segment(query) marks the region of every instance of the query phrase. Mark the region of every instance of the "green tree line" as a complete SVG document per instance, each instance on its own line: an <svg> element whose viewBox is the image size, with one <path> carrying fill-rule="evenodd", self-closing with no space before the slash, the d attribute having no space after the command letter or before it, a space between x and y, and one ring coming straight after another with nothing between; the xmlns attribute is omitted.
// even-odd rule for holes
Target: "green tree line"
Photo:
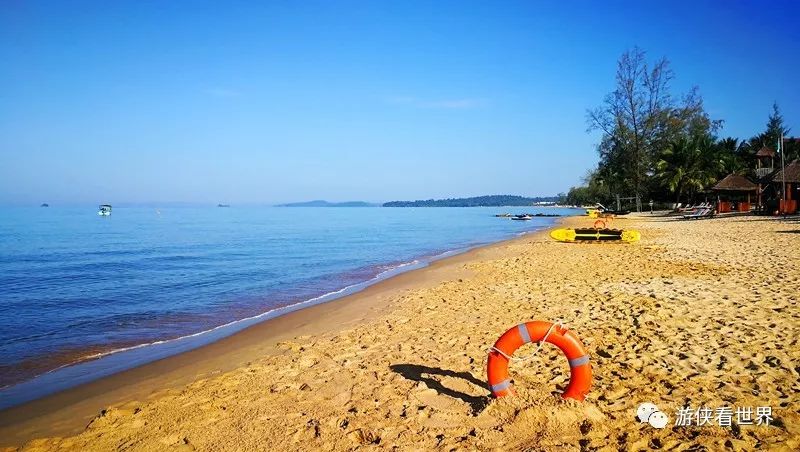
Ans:
<svg viewBox="0 0 800 452"><path fill-rule="evenodd" d="M699 88L695 87L680 95L673 94L671 85L674 75L668 60L664 58L649 63L643 50L635 48L624 53L618 61L614 90L605 97L601 105L587 111L588 132L601 131L601 138L597 148L599 155L598 165L585 176L581 186L572 187L566 199L570 204L612 203L617 195L624 197L638 196L645 201L691 202L728 174L737 173L752 177L756 166L756 154L763 146L776 150L781 136L787 136L790 130L785 124L777 103L773 104L764 132L747 139L717 136L724 120L711 118L705 110ZM784 143L785 161L800 157L800 141L787 139Z"/></svg>

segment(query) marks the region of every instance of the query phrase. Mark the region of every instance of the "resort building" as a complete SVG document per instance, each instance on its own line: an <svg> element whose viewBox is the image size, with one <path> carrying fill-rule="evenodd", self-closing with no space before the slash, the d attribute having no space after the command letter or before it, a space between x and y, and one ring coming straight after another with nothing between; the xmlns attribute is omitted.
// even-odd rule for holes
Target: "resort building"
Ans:
<svg viewBox="0 0 800 452"><path fill-rule="evenodd" d="M758 182L757 201L757 208L762 209L764 205L764 191L770 184L770 177L774 171L774 160L777 156L776 151L764 145L756 154L757 163L756 164L755 175Z"/></svg>
<svg viewBox="0 0 800 452"><path fill-rule="evenodd" d="M751 195L756 194L759 190L759 186L742 175L734 174L730 174L717 183L711 190L718 194L717 207L717 213L725 213L734 211L743 212L749 212L751 208Z"/></svg>
<svg viewBox="0 0 800 452"><path fill-rule="evenodd" d="M793 214L798 212L798 199L800 199L800 158L787 164L782 171L779 164L779 154L771 148L764 146L756 154L755 182L745 176L734 173L730 174L717 183L712 189L717 195L717 213L738 212L748 212L752 209L764 214ZM750 204L755 199L755 205Z"/></svg>
<svg viewBox="0 0 800 452"><path fill-rule="evenodd" d="M777 206L778 213L783 214L793 214L798 212L798 200L800 197L800 159L797 159L786 165L784 169L780 169L774 172L770 177L771 181L771 185L775 188L774 193L778 201Z"/></svg>

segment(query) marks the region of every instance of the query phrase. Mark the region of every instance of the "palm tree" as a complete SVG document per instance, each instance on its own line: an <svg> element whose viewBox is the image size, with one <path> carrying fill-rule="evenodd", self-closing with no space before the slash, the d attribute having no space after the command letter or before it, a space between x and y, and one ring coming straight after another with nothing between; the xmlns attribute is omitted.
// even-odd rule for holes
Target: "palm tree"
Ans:
<svg viewBox="0 0 800 452"><path fill-rule="evenodd" d="M725 168L714 150L714 142L709 136L703 136L692 139L681 138L673 142L662 152L659 160L656 165L656 175L664 186L676 196L676 202L680 202L681 197L685 194L692 196L717 180L717 174Z"/></svg>
<svg viewBox="0 0 800 452"><path fill-rule="evenodd" d="M718 141L713 148L715 152L715 158L718 160L721 171L717 176L721 178L731 173L740 172L748 167L747 163L740 156L738 152L742 145L737 138L728 137Z"/></svg>

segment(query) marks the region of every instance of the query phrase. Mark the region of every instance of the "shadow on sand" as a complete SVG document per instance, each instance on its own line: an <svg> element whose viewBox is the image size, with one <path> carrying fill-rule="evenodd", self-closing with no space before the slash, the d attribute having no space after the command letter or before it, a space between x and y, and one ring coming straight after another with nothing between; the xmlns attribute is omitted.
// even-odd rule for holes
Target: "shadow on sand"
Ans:
<svg viewBox="0 0 800 452"><path fill-rule="evenodd" d="M470 372L459 372L426 366L411 364L392 364L390 369L407 379L424 383L431 389L435 390L439 394L458 399L470 405L473 414L478 414L487 406L490 400L489 396L475 396L458 391L447 387L437 380L431 377L431 375L443 376L462 379L483 389L486 389L486 383L476 378Z"/></svg>

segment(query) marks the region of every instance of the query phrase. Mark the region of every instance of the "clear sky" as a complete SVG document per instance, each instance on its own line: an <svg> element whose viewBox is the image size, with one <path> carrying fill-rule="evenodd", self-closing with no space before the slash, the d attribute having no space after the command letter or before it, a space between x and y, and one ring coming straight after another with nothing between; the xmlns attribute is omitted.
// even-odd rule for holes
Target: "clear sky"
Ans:
<svg viewBox="0 0 800 452"><path fill-rule="evenodd" d="M586 134L585 109L596 106L613 87L616 60L623 51L637 44L653 58L665 56L674 64L676 93L698 84L711 117L726 120L722 134L748 138L763 129L773 101L778 101L788 125L800 135L800 3L791 1L583 2L496 1L218 2L145 1L49 2L5 0L0 3L0 203L200 202L267 203L314 199L378 201L497 194L546 195L568 190L596 163L597 134Z"/></svg>

